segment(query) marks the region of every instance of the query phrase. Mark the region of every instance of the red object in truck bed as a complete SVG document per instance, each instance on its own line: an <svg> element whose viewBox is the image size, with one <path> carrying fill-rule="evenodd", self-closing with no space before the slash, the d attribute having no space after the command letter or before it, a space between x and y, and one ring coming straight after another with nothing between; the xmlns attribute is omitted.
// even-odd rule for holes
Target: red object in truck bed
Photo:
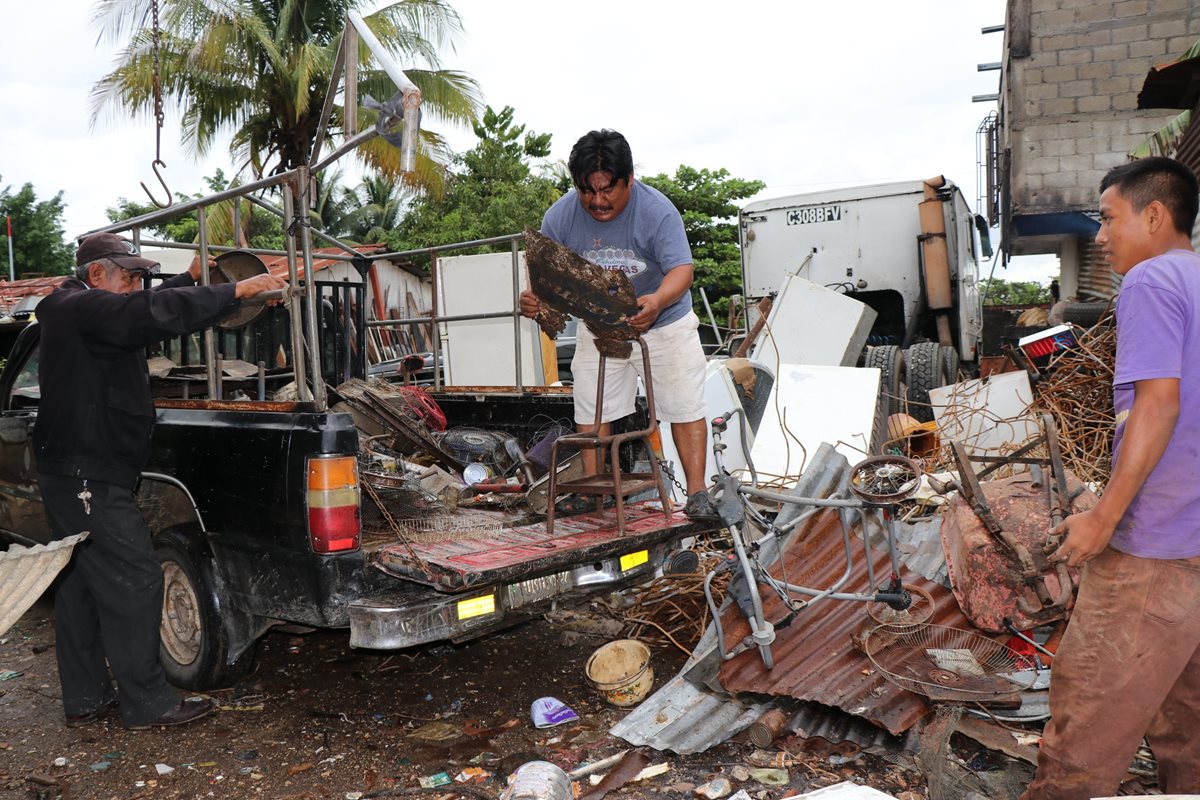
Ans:
<svg viewBox="0 0 1200 800"><path fill-rule="evenodd" d="M626 532L623 537L618 530L615 510L556 518L554 536L548 534L544 522L503 528L497 531L448 533L439 541L398 542L384 546L376 556L378 565L388 573L451 593L490 583L514 580L589 563L599 559L643 549L669 539L687 537L712 529L714 525L691 522L682 512L676 512L668 519L648 501L626 505ZM430 574L413 557L414 552Z"/></svg>

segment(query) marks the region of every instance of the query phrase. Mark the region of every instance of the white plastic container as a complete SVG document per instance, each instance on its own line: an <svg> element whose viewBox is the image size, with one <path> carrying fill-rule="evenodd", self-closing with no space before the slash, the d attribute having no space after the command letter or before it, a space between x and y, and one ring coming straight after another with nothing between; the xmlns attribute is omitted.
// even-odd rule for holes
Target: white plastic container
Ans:
<svg viewBox="0 0 1200 800"><path fill-rule="evenodd" d="M543 761L531 761L518 768L511 777L508 787L500 796L500 800L573 800L572 783L567 774L556 765Z"/></svg>

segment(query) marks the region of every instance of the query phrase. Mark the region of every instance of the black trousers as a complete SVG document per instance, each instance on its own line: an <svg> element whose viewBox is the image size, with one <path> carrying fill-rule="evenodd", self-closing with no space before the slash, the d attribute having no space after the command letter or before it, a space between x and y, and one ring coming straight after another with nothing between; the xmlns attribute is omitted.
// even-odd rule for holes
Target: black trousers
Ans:
<svg viewBox="0 0 1200 800"><path fill-rule="evenodd" d="M108 672L115 678L122 718L126 725L150 722L175 706L180 699L169 686L159 662L160 622L163 594L162 569L154 555L150 532L130 489L91 480L39 474L39 482L52 536L58 539L88 531L89 537L76 546L72 559L57 581L55 603L56 650L65 714L87 713L112 699L114 690Z"/></svg>

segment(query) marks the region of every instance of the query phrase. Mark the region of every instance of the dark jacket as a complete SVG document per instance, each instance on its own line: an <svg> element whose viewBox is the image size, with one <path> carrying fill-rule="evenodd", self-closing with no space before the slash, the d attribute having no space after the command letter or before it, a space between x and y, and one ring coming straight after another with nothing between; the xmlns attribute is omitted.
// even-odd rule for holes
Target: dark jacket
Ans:
<svg viewBox="0 0 1200 800"><path fill-rule="evenodd" d="M144 348L159 340L205 328L237 306L234 283L205 287L194 286L189 274L182 272L151 290L135 291L127 295L89 288L81 281L72 277L37 305L36 314L41 330L39 361L40 402L34 435L37 470L47 474L85 478L132 488L146 462L155 415Z"/></svg>

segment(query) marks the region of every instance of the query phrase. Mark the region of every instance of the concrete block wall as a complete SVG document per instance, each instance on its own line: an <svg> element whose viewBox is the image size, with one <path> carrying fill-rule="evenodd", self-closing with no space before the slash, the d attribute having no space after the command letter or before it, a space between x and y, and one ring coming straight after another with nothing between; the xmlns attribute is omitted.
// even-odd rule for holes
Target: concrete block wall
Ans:
<svg viewBox="0 0 1200 800"><path fill-rule="evenodd" d="M1126 160L1126 153L1180 112L1169 110L1137 110L1137 95L1152 66L1175 60L1200 38L1200 4L1191 0L1010 0L1006 28L1006 52L1002 82L1003 147L1011 148L1010 184L1013 215L1095 209L1099 182L1106 170ZM1024 37L1029 55L1014 55L1014 37Z"/></svg>

